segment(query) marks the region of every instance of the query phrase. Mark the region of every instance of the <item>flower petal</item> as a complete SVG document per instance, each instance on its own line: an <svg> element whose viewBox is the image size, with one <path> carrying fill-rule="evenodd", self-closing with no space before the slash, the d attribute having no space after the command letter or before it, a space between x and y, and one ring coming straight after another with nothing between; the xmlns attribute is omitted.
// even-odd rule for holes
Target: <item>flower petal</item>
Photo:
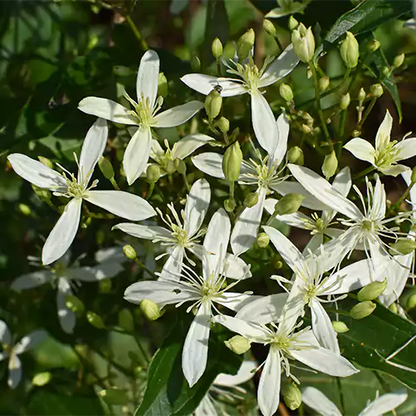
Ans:
<svg viewBox="0 0 416 416"><path fill-rule="evenodd" d="M27 274L20 276L13 281L11 285L11 289L18 291L22 290L31 289L39 286L45 283L53 281L53 275L50 271L46 270L40 270L35 272Z"/></svg>
<svg viewBox="0 0 416 416"><path fill-rule="evenodd" d="M332 184L333 187L345 197L347 197L350 191L352 184L352 182L350 169L348 166L344 168L336 175Z"/></svg>
<svg viewBox="0 0 416 416"><path fill-rule="evenodd" d="M130 185L145 171L150 154L152 143L152 134L149 127L141 126L131 138L125 151L123 159L123 167L125 171L128 183Z"/></svg>
<svg viewBox="0 0 416 416"><path fill-rule="evenodd" d="M398 151L397 159L395 160L405 160L413 157L416 156L416 138L409 138L404 140L403 140L396 144L397 145L393 148Z"/></svg>
<svg viewBox="0 0 416 416"><path fill-rule="evenodd" d="M386 110L386 115L377 132L375 141L376 149L380 152L382 152L390 142L391 132L392 128L393 120L388 110Z"/></svg>
<svg viewBox="0 0 416 416"><path fill-rule="evenodd" d="M157 226L153 226L141 225L130 223L121 223L114 226L112 230L118 229L134 237L139 238L150 240L155 240L157 241L162 239L171 238L171 232L163 227Z"/></svg>
<svg viewBox="0 0 416 416"><path fill-rule="evenodd" d="M366 161L374 165L375 161L375 157L374 156L375 150L372 144L365 140L361 138L354 138L344 145L344 148L353 154L357 159L361 160Z"/></svg>
<svg viewBox="0 0 416 416"><path fill-rule="evenodd" d="M217 153L211 152L206 152L208 153L203 153L196 156L192 157L192 161L196 168L201 171L213 177L221 179L226 179L223 172L222 165L223 156Z"/></svg>
<svg viewBox="0 0 416 416"><path fill-rule="evenodd" d="M7 325L3 320L0 320L0 343L8 345L10 345L12 341L12 337Z"/></svg>
<svg viewBox="0 0 416 416"><path fill-rule="evenodd" d="M29 182L41 188L49 189L54 191L65 190L67 189L67 184L63 177L57 172L46 166L42 163L22 154L14 153L16 154L10 154L7 158L17 174Z"/></svg>
<svg viewBox="0 0 416 416"><path fill-rule="evenodd" d="M14 354L10 356L9 363L9 369L8 386L12 389L16 388L19 383L20 383L22 376L22 369L21 362L19 358L16 354Z"/></svg>
<svg viewBox="0 0 416 416"><path fill-rule="evenodd" d="M228 278L240 280L250 278L252 275L250 271L250 267L245 261L238 257L230 253L226 253L224 269L223 273Z"/></svg>
<svg viewBox="0 0 416 416"><path fill-rule="evenodd" d="M195 385L203 374L206 367L208 356L208 345L210 330L211 307L209 302L203 302L200 307L188 331L184 344L182 356L182 367L184 375L190 387Z"/></svg>
<svg viewBox="0 0 416 416"><path fill-rule="evenodd" d="M89 202L104 209L117 216L128 219L132 221L140 221L156 215L156 212L148 202L139 196L123 191L111 190L113 191L89 191L84 199Z"/></svg>
<svg viewBox="0 0 416 416"><path fill-rule="evenodd" d="M192 154L196 150L207 143L211 142L216 140L208 135L196 133L198 134L191 134L183 138L174 144L172 150L172 156L175 160L175 158L183 159Z"/></svg>
<svg viewBox="0 0 416 416"><path fill-rule="evenodd" d="M69 334L72 334L76 323L76 316L74 312L67 308L66 303L66 296L72 295L71 286L66 278L60 278L58 281L57 299L57 303L58 317L63 331Z"/></svg>
<svg viewBox="0 0 416 416"><path fill-rule="evenodd" d="M184 228L189 238L195 235L201 226L208 210L211 197L211 192L209 183L204 179L200 179L194 183L187 198L185 209Z"/></svg>
<svg viewBox="0 0 416 416"><path fill-rule="evenodd" d="M338 409L335 404L326 397L322 392L317 389L313 387L306 387L302 392L302 402L312 409L318 413L323 416L342 416L341 412Z"/></svg>
<svg viewBox="0 0 416 416"><path fill-rule="evenodd" d="M250 380L254 377L255 371L257 367L257 362L250 360L245 360L241 365L236 375L232 375L221 373L215 378L214 384L218 386L231 387L237 386L246 382Z"/></svg>
<svg viewBox="0 0 416 416"><path fill-rule="evenodd" d="M183 263L183 259L185 252L185 248L179 245L176 245L171 252L166 262L163 267L159 280L166 280L171 281L176 280L180 281L180 276L182 269Z"/></svg>
<svg viewBox="0 0 416 416"><path fill-rule="evenodd" d="M144 98L145 100L149 99L150 108L153 108L156 100L158 85L159 69L160 63L158 55L155 51L151 50L147 50L142 57L139 65L137 78L136 82L136 86L137 100L140 101Z"/></svg>
<svg viewBox="0 0 416 416"><path fill-rule="evenodd" d="M304 229L308 229L307 225L312 223L311 219L303 213L299 212L295 212L294 214L282 215L276 215L275 218L284 223L297 228ZM274 215L275 206L278 201L276 199L268 198L265 202L264 207L270 215Z"/></svg>
<svg viewBox="0 0 416 416"><path fill-rule="evenodd" d="M239 311L241 309L250 303L251 299L259 297L248 294L242 293L226 292L222 294L221 298L217 299L216 298L216 302L226 307L235 312Z"/></svg>
<svg viewBox="0 0 416 416"><path fill-rule="evenodd" d="M387 176L392 176L396 177L404 172L409 171L411 172L410 168L407 166L399 164L397 164L386 168L381 167L377 169L382 173Z"/></svg>
<svg viewBox="0 0 416 416"><path fill-rule="evenodd" d="M403 389L391 393L385 394L379 397L373 401L361 412L360 412L359 416L377 416L388 413L398 407L407 400L408 396L407 391Z"/></svg>
<svg viewBox="0 0 416 416"><path fill-rule="evenodd" d="M281 164L284 159L286 153L290 127L289 122L285 114L283 112L276 121L277 130L278 134L278 138L277 145L275 149L273 159L275 164L278 166Z"/></svg>
<svg viewBox="0 0 416 416"><path fill-rule="evenodd" d="M83 112L101 118L111 121L115 123L130 125L138 125L140 120L129 113L127 109L121 105L111 100L103 98L97 97L91 97L83 98L78 105L78 109Z"/></svg>
<svg viewBox="0 0 416 416"><path fill-rule="evenodd" d="M219 78L207 75L201 74L187 74L180 79L189 87L202 94L207 95L218 85L222 87L221 96L226 97L234 96L243 94L247 92L247 88L241 83L233 81L232 79L224 78Z"/></svg>
<svg viewBox="0 0 416 416"><path fill-rule="evenodd" d="M204 104L198 101L192 101L185 104L178 106L174 107L159 114L154 117L154 127L159 128L166 128L175 127L185 123L195 115L199 111L203 108Z"/></svg>
<svg viewBox="0 0 416 416"><path fill-rule="evenodd" d="M231 331L239 334L254 342L263 342L268 336L268 332L260 325L256 323L252 323L233 317L225 315L217 315L213 318L213 322L219 323L227 328Z"/></svg>
<svg viewBox="0 0 416 416"><path fill-rule="evenodd" d="M43 247L42 256L42 264L47 265L59 259L65 254L71 245L76 235L79 226L80 220L82 200L81 198L73 198L66 206L61 216L49 235Z"/></svg>
<svg viewBox="0 0 416 416"><path fill-rule="evenodd" d="M20 354L29 350L45 340L47 336L47 332L43 330L36 330L25 336L15 345L14 350L15 354Z"/></svg>

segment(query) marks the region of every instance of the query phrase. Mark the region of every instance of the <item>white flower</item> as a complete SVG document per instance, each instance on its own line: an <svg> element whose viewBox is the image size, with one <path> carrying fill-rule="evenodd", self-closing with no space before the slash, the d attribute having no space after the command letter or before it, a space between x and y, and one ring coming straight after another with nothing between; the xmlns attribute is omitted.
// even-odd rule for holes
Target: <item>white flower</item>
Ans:
<svg viewBox="0 0 416 416"><path fill-rule="evenodd" d="M182 357L182 366L185 377L191 387L197 382L205 371L208 353L208 342L213 311L217 310L213 304L217 303L237 312L249 298L250 294L241 294L229 291L238 281L226 286L226 277L223 272L226 265L224 261L229 240L231 226L229 218L223 209L219 209L213 216L208 227L203 246L205 251L202 263L202 276L197 275L190 267L183 266L182 280L178 281L176 275L168 279L153 281L144 281L133 284L126 289L124 297L128 301L139 304L143 299L150 299L161 307L170 304L175 304L179 306L186 302L193 302L186 311L197 310L196 315L191 325L185 340Z"/></svg>
<svg viewBox="0 0 416 416"><path fill-rule="evenodd" d="M76 314L66 306L66 297L74 294L72 288L77 288L81 282L98 282L104 279L113 277L120 273L123 269L122 264L126 259L121 249L116 248L102 249L96 253L95 259L98 264L92 267L79 267L76 263L68 268L69 258L69 253L56 262L51 268L37 271L20 276L12 282L11 288L17 291L32 289L48 282L57 288L57 306L58 316L62 329L67 333L72 333L76 323Z"/></svg>
<svg viewBox="0 0 416 416"><path fill-rule="evenodd" d="M16 173L31 183L39 187L51 190L55 195L65 197L70 199L57 223L46 240L42 253L42 261L44 265L48 265L63 256L72 244L80 224L82 200L85 200L106 210L117 216L134 221L144 220L157 214L149 203L140 197L123 191L96 191L90 190L97 185L98 181L94 181L89 185L94 169L106 146L108 132L107 123L99 118L88 131L83 144L79 161L76 159L78 166L78 177L67 171L61 174L53 170L41 163L22 154L10 154L8 159Z"/></svg>
<svg viewBox="0 0 416 416"><path fill-rule="evenodd" d="M295 68L299 61L293 49L293 45L289 45L267 68L267 64L271 61L266 60L265 64L261 70L256 67L251 59L243 65L239 63L231 62L235 69L229 66L228 72L240 78L218 78L211 76L200 74L188 74L181 78L184 83L191 88L207 96L218 84L222 88L220 96L227 97L249 93L251 97L251 117L254 131L259 144L271 155L278 141L278 134L275 130L275 118L271 109L268 103L259 89L264 88L276 82L287 75Z"/></svg>
<svg viewBox="0 0 416 416"><path fill-rule="evenodd" d="M34 347L39 343L44 340L47 334L42 330L36 330L25 336L18 342L14 344L13 341L12 336L5 322L0 319L0 342L3 346L3 350L0 354L0 362L8 357L8 366L9 372L8 383L9 387L13 389L16 388L20 381L22 376L22 369L21 362L18 356Z"/></svg>
<svg viewBox="0 0 416 416"><path fill-rule="evenodd" d="M291 0L277 0L279 7L273 9L266 14L265 18L280 18L285 16L289 16L298 13L302 13L306 7L307 7L311 0L303 0L302 2Z"/></svg>
<svg viewBox="0 0 416 416"><path fill-rule="evenodd" d="M264 416L272 416L278 408L280 397L281 371L282 366L287 376L297 381L290 371L290 360L297 360L314 369L333 376L344 377L354 374L358 371L350 362L341 356L321 347L312 332L308 328L295 333L296 327L294 323L286 324L285 319L277 326L272 323L268 326L255 323L224 315L217 315L212 320L221 324L230 330L243 336L252 342L270 346L267 358L263 366L258 388L257 398L260 410Z"/></svg>
<svg viewBox="0 0 416 416"><path fill-rule="evenodd" d="M80 102L78 108L85 113L109 120L115 123L139 126L129 143L124 154L123 165L127 178L128 183L132 184L141 174L145 170L150 154L152 143L152 128L166 128L179 126L187 121L203 107L203 103L196 101L192 101L157 114L163 103L162 97L157 97L159 69L159 57L155 51L149 50L143 56L139 66L136 85L137 103L125 93L125 98L129 101L133 109L128 109L111 100L97 97L87 97Z"/></svg>
<svg viewBox="0 0 416 416"><path fill-rule="evenodd" d="M379 416L388 413L392 411L406 401L408 396L407 391L403 389L377 397L374 401L370 402L359 414L358 416ZM302 393L302 402L306 404L309 407L323 416L342 416L342 414L333 402L326 397L321 391L313 387L306 387Z"/></svg>
<svg viewBox="0 0 416 416"><path fill-rule="evenodd" d="M361 138L355 138L349 141L344 147L352 153L357 158L369 162L379 171L386 175L396 176L404 172L409 169L407 166L396 163L416 156L416 138L405 138L399 142L395 141L391 142L391 132L393 119L387 109L386 115L378 130L375 141L375 148L367 141Z"/></svg>

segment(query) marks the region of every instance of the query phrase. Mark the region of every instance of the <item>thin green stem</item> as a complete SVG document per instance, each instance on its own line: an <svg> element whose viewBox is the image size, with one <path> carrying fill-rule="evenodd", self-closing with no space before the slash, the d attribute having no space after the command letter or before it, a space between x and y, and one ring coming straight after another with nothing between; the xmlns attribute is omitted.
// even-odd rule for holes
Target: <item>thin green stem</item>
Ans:
<svg viewBox="0 0 416 416"><path fill-rule="evenodd" d="M340 121L338 133L337 155L338 160L339 159L341 154L343 142L342 138L343 138L345 130L346 115L347 111L346 110L342 110L340 116Z"/></svg>
<svg viewBox="0 0 416 416"><path fill-rule="evenodd" d="M339 378L336 379L337 383L338 390L340 403L342 414L344 414L346 413L345 408L345 403L344 396L342 388L342 386L341 382Z"/></svg>
<svg viewBox="0 0 416 416"><path fill-rule="evenodd" d="M365 176L375 170L375 168L374 166L370 166L357 174L353 176L353 180L355 180L364 176Z"/></svg>
<svg viewBox="0 0 416 416"><path fill-rule="evenodd" d="M399 208L401 204L408 196L410 192L415 184L415 182L411 182L410 184L402 195L394 205L392 205L388 211L389 213L395 211Z"/></svg>
<svg viewBox="0 0 416 416"><path fill-rule="evenodd" d="M217 75L220 76L222 76L221 63L220 58L216 58L217 71Z"/></svg>
<svg viewBox="0 0 416 416"><path fill-rule="evenodd" d="M150 362L150 359L147 352L143 346L140 340L137 335L136 333L132 334L143 358L146 364L146 366L147 368Z"/></svg>
<svg viewBox="0 0 416 416"><path fill-rule="evenodd" d="M135 24L130 14L126 14L125 17L126 20L130 27L136 38L140 44L142 49L146 52L149 48L147 44L136 25Z"/></svg>
<svg viewBox="0 0 416 416"><path fill-rule="evenodd" d="M361 131L361 129L364 123L371 112L377 100L377 98L372 98L372 99L369 105L366 109L362 118L357 124L356 129L357 131Z"/></svg>
<svg viewBox="0 0 416 416"><path fill-rule="evenodd" d="M110 179L110 181L115 190L120 190L120 188L116 181L114 177Z"/></svg>
<svg viewBox="0 0 416 416"><path fill-rule="evenodd" d="M136 257L134 260L136 264L137 264L144 270L152 276L152 277L156 279L158 278L154 273L153 271L152 271L148 268Z"/></svg>
<svg viewBox="0 0 416 416"><path fill-rule="evenodd" d="M190 190L191 188L187 178L186 171L182 173L182 176L186 187L188 192L190 192Z"/></svg>
<svg viewBox="0 0 416 416"><path fill-rule="evenodd" d="M155 182L151 182L149 185L149 189L147 194L146 196L146 200L149 200L152 195L155 185Z"/></svg>

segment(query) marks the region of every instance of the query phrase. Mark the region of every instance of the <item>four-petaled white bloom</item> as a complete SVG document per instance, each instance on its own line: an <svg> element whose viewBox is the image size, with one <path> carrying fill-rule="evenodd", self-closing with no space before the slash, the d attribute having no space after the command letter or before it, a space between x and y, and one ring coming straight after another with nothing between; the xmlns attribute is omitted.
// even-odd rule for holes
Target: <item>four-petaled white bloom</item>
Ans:
<svg viewBox="0 0 416 416"><path fill-rule="evenodd" d="M145 299L150 299L161 307L170 304L176 304L177 308L186 302L192 302L187 311L197 310L196 315L187 334L183 348L182 361L182 366L185 377L191 387L197 382L205 371L208 355L208 343L210 331L210 325L213 314L217 309L214 304L217 303L235 311L241 308L250 298L250 294L242 294L229 291L239 280L227 285L224 272L226 252L228 245L231 228L230 221L224 209L219 209L213 216L208 227L203 246L204 250L202 261L202 276L200 276L187 266L183 266L182 280L177 281L177 275L157 281L144 281L136 283L128 287L125 292L125 299L133 303L139 303Z"/></svg>
<svg viewBox="0 0 416 416"><path fill-rule="evenodd" d="M47 333L42 330L36 330L25 336L18 342L14 344L12 336L5 322L0 319L0 344L2 344L3 350L0 354L0 362L8 357L8 367L9 371L8 384L10 388L16 388L20 381L22 376L22 369L21 362L18 356L19 355L31 349L46 338Z"/></svg>
<svg viewBox="0 0 416 416"><path fill-rule="evenodd" d="M401 142L391 141L391 132L393 119L387 109L386 115L378 130L375 140L375 150L371 143L361 138L355 138L349 141L344 147L352 153L357 158L369 162L379 171L386 175L396 176L410 169L407 166L396 163L416 156L416 138L404 138Z"/></svg>
<svg viewBox="0 0 416 416"><path fill-rule="evenodd" d="M360 412L358 416L378 416L389 413L406 401L408 396L407 391L403 389L391 393L385 394L376 398L375 400L371 402ZM323 416L342 416L342 414L333 402L326 397L321 391L313 387L306 387L302 393L302 402L306 404L309 407Z"/></svg>
<svg viewBox="0 0 416 416"><path fill-rule="evenodd" d="M76 159L78 166L78 177L67 171L61 174L51 169L40 162L32 159L22 154L10 154L8 159L16 173L31 183L39 187L51 190L55 195L65 197L70 199L57 223L46 240L42 253L42 263L47 265L61 258L67 251L75 238L80 222L82 201L85 200L106 210L117 216L134 221L144 220L157 214L149 203L140 197L123 191L96 191L90 190L97 186L98 180L94 181L89 185L94 169L106 146L108 131L106 120L98 119L88 131L83 144L79 161Z"/></svg>
<svg viewBox="0 0 416 416"><path fill-rule="evenodd" d="M162 97L157 97L160 59L155 51L149 50L143 56L139 66L136 85L137 103L125 93L125 98L130 102L132 109L128 109L111 100L97 97L87 97L80 102L78 108L85 113L93 115L121 124L139 126L126 148L123 160L123 165L127 178L128 183L132 184L141 174L145 170L151 150L152 142L152 128L167 128L179 126L187 121L192 117L203 107L203 103L196 101L192 101L157 114L162 106L163 101Z"/></svg>
<svg viewBox="0 0 416 416"><path fill-rule="evenodd" d="M66 306L66 298L73 294L72 287L76 288L82 282L98 282L104 279L113 277L120 273L123 269L122 264L126 259L120 248L110 248L101 250L96 253L95 258L98 264L92 267L80 267L76 264L70 267L68 266L69 260L69 252L64 256L49 269L40 270L20 276L12 282L11 288L17 291L32 289L46 283L50 283L56 287L57 291L57 304L58 316L62 329L67 333L72 333L76 323L76 314Z"/></svg>

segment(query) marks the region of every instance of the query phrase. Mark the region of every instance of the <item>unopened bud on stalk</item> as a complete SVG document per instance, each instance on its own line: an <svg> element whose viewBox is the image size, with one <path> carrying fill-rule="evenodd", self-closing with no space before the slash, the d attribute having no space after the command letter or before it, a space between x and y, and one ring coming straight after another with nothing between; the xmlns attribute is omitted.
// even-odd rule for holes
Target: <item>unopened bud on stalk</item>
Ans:
<svg viewBox="0 0 416 416"><path fill-rule="evenodd" d="M238 58L240 62L247 58L250 54L255 42L255 33L253 29L250 29L242 35L237 42L237 52Z"/></svg>
<svg viewBox="0 0 416 416"><path fill-rule="evenodd" d="M69 295L65 296L65 304L68 309L73 312L78 316L80 316L84 313L85 307L83 303L79 298L74 295Z"/></svg>
<svg viewBox="0 0 416 416"><path fill-rule="evenodd" d="M212 119L216 118L219 114L221 110L222 106L222 98L219 92L214 89L208 95L205 100L204 106L207 114Z"/></svg>
<svg viewBox="0 0 416 416"><path fill-rule="evenodd" d="M231 199L228 199L224 201L224 209L228 212L230 213L234 211L236 207L236 203L235 200Z"/></svg>
<svg viewBox="0 0 416 416"><path fill-rule="evenodd" d="M282 83L279 87L279 92L282 98L287 102L292 102L294 97L293 91L291 87L287 84Z"/></svg>
<svg viewBox="0 0 416 416"><path fill-rule="evenodd" d="M334 330L338 333L344 333L349 331L349 329L348 327L344 322L340 321L332 321L332 325Z"/></svg>
<svg viewBox="0 0 416 416"><path fill-rule="evenodd" d="M241 164L243 159L243 155L238 141L229 146L225 152L222 163L222 167L225 178L230 182L234 182L238 180L240 173Z"/></svg>
<svg viewBox="0 0 416 416"><path fill-rule="evenodd" d="M264 29L270 36L275 37L276 35L276 29L274 25L270 20L266 19L264 19L263 23L263 27Z"/></svg>
<svg viewBox="0 0 416 416"><path fill-rule="evenodd" d="M361 103L365 100L366 96L366 93L364 89L362 88L361 88L358 94L358 98L357 96L359 102Z"/></svg>
<svg viewBox="0 0 416 416"><path fill-rule="evenodd" d="M364 287L358 292L357 296L359 301L362 302L369 301L373 300L377 298L383 293L387 286L387 279L382 280L384 281L376 281L369 284Z"/></svg>
<svg viewBox="0 0 416 416"><path fill-rule="evenodd" d="M322 166L322 172L326 178L327 180L333 176L336 172L338 167L338 162L335 151L332 151L330 154L326 155Z"/></svg>
<svg viewBox="0 0 416 416"><path fill-rule="evenodd" d="M283 265L283 263L279 258L275 258L273 261L273 266L278 270L282 269Z"/></svg>
<svg viewBox="0 0 416 416"><path fill-rule="evenodd" d="M224 134L228 132L230 128L230 123L228 119L222 116L215 122L215 126L219 128L220 131Z"/></svg>
<svg viewBox="0 0 416 416"><path fill-rule="evenodd" d="M134 331L134 321L133 316L129 309L123 308L125 309L121 309L118 313L118 325L123 329L128 332L133 333Z"/></svg>
<svg viewBox="0 0 416 416"><path fill-rule="evenodd" d="M378 84L374 84L370 87L370 91L371 95L375 98L378 98L382 96L384 92L383 88L381 84L377 83Z"/></svg>
<svg viewBox="0 0 416 416"><path fill-rule="evenodd" d="M376 307L376 304L370 301L364 301L366 302L361 302L354 306L350 311L350 315L353 319L358 320L365 318L372 314Z"/></svg>
<svg viewBox="0 0 416 416"><path fill-rule="evenodd" d="M348 93L342 96L340 101L340 105L339 105L341 110L346 110L350 104L351 101L350 94Z"/></svg>
<svg viewBox="0 0 416 416"><path fill-rule="evenodd" d="M168 94L168 82L166 77L164 73L162 72L160 72L158 78L158 95L162 97L162 98L166 98Z"/></svg>
<svg viewBox="0 0 416 416"><path fill-rule="evenodd" d="M393 302L389 307L388 309L392 312L396 314L398 313L398 311L397 304Z"/></svg>
<svg viewBox="0 0 416 416"><path fill-rule="evenodd" d="M101 398L106 404L111 406L114 405L125 405L129 400L124 390L116 389L104 389L106 390L102 390L98 393Z"/></svg>
<svg viewBox="0 0 416 416"><path fill-rule="evenodd" d="M43 386L49 383L52 377L51 373L49 372L43 372L35 375L32 380L32 384L39 387Z"/></svg>
<svg viewBox="0 0 416 416"><path fill-rule="evenodd" d="M161 175L161 170L159 166L155 164L151 164L147 167L146 172L146 178L149 183L155 183L160 179Z"/></svg>
<svg viewBox="0 0 416 416"><path fill-rule="evenodd" d="M22 203L19 203L18 206L19 211L24 215L29 216L32 214L31 208L27 205Z"/></svg>
<svg viewBox="0 0 416 416"><path fill-rule="evenodd" d="M104 157L102 156L101 156L98 162L99 168L103 175L106 179L110 180L115 177L113 176L115 175L114 170L110 161Z"/></svg>
<svg viewBox="0 0 416 416"><path fill-rule="evenodd" d="M299 25L299 22L291 15L289 19L288 26L289 30L292 31L296 29Z"/></svg>
<svg viewBox="0 0 416 416"><path fill-rule="evenodd" d="M312 32L312 28L310 26L308 29L301 23L297 29L293 30L292 35L292 41L294 48L296 54L303 63L309 63L312 59L314 55L315 49L315 43L314 36Z"/></svg>
<svg viewBox="0 0 416 416"><path fill-rule="evenodd" d="M406 305L408 310L412 309L416 307L416 294L411 294L407 300Z"/></svg>
<svg viewBox="0 0 416 416"><path fill-rule="evenodd" d="M414 240L410 239L398 239L395 243L391 244L390 248L393 255L399 253L402 255L407 255L413 252L416 248L416 243Z"/></svg>
<svg viewBox="0 0 416 416"><path fill-rule="evenodd" d="M162 314L158 305L153 301L148 299L145 299L141 301L140 305L140 309L145 317L147 319L150 321L154 321L158 319L162 316Z"/></svg>
<svg viewBox="0 0 416 416"><path fill-rule="evenodd" d="M394 58L393 65L394 68L398 68L403 65L405 58L405 54L403 53L398 55Z"/></svg>
<svg viewBox="0 0 416 416"><path fill-rule="evenodd" d="M298 211L304 198L305 198L302 194L288 193L279 200L276 204L274 208L274 215L287 215L292 214Z"/></svg>
<svg viewBox="0 0 416 416"><path fill-rule="evenodd" d="M195 72L199 72L201 68L201 63L199 57L195 55L193 55L190 61L191 69Z"/></svg>
<svg viewBox="0 0 416 416"><path fill-rule="evenodd" d="M341 45L340 52L342 58L346 67L351 69L356 67L358 63L359 53L359 46L358 42L355 37L351 32L346 32L346 37Z"/></svg>
<svg viewBox="0 0 416 416"><path fill-rule="evenodd" d="M123 249L123 253L128 259L133 260L137 258L137 254L134 248L130 245L124 245L122 251Z"/></svg>
<svg viewBox="0 0 416 416"><path fill-rule="evenodd" d="M266 248L269 244L270 240L269 236L265 233L263 232L258 235L256 240L257 244L260 248Z"/></svg>
<svg viewBox="0 0 416 416"><path fill-rule="evenodd" d="M283 387L282 392L283 398L286 405L291 411L298 409L302 402L302 395L298 387L293 383L288 383Z"/></svg>
<svg viewBox="0 0 416 416"><path fill-rule="evenodd" d="M249 340L242 336L238 335L237 335L223 342L226 346L228 348L233 352L239 355L243 354L248 351L251 347L251 344Z"/></svg>
<svg viewBox="0 0 416 416"><path fill-rule="evenodd" d="M291 148L288 153L288 159L289 163L296 164L302 166L304 163L304 156L303 152L301 148L297 146L295 146Z"/></svg>
<svg viewBox="0 0 416 416"><path fill-rule="evenodd" d="M91 311L88 311L86 314L87 319L89 323L93 326L98 329L104 329L105 327L105 325L101 317L97 314Z"/></svg>
<svg viewBox="0 0 416 416"><path fill-rule="evenodd" d="M218 37L214 39L211 46L211 50L213 55L215 59L219 59L222 56L223 52L223 46L219 38Z"/></svg>
<svg viewBox="0 0 416 416"><path fill-rule="evenodd" d="M373 39L368 43L367 48L368 52L374 52L379 49L380 45L380 43L378 40L374 39Z"/></svg>
<svg viewBox="0 0 416 416"><path fill-rule="evenodd" d="M256 193L251 193L247 194L244 200L244 206L248 208L250 208L254 206L258 203L258 194Z"/></svg>
<svg viewBox="0 0 416 416"><path fill-rule="evenodd" d="M306 124L302 124L301 128L302 130L305 134L309 134L312 133L313 129L310 126Z"/></svg>
<svg viewBox="0 0 416 416"><path fill-rule="evenodd" d="M330 78L328 76L324 76L319 79L319 87L320 91L325 91L329 86L330 82Z"/></svg>
<svg viewBox="0 0 416 416"><path fill-rule="evenodd" d="M50 159L47 158L42 156L38 156L38 160L43 164L51 169L53 169L53 164Z"/></svg>
<svg viewBox="0 0 416 416"><path fill-rule="evenodd" d="M173 174L176 170L174 163L174 161L173 160L169 160L165 167L165 169L168 175L169 174Z"/></svg>

